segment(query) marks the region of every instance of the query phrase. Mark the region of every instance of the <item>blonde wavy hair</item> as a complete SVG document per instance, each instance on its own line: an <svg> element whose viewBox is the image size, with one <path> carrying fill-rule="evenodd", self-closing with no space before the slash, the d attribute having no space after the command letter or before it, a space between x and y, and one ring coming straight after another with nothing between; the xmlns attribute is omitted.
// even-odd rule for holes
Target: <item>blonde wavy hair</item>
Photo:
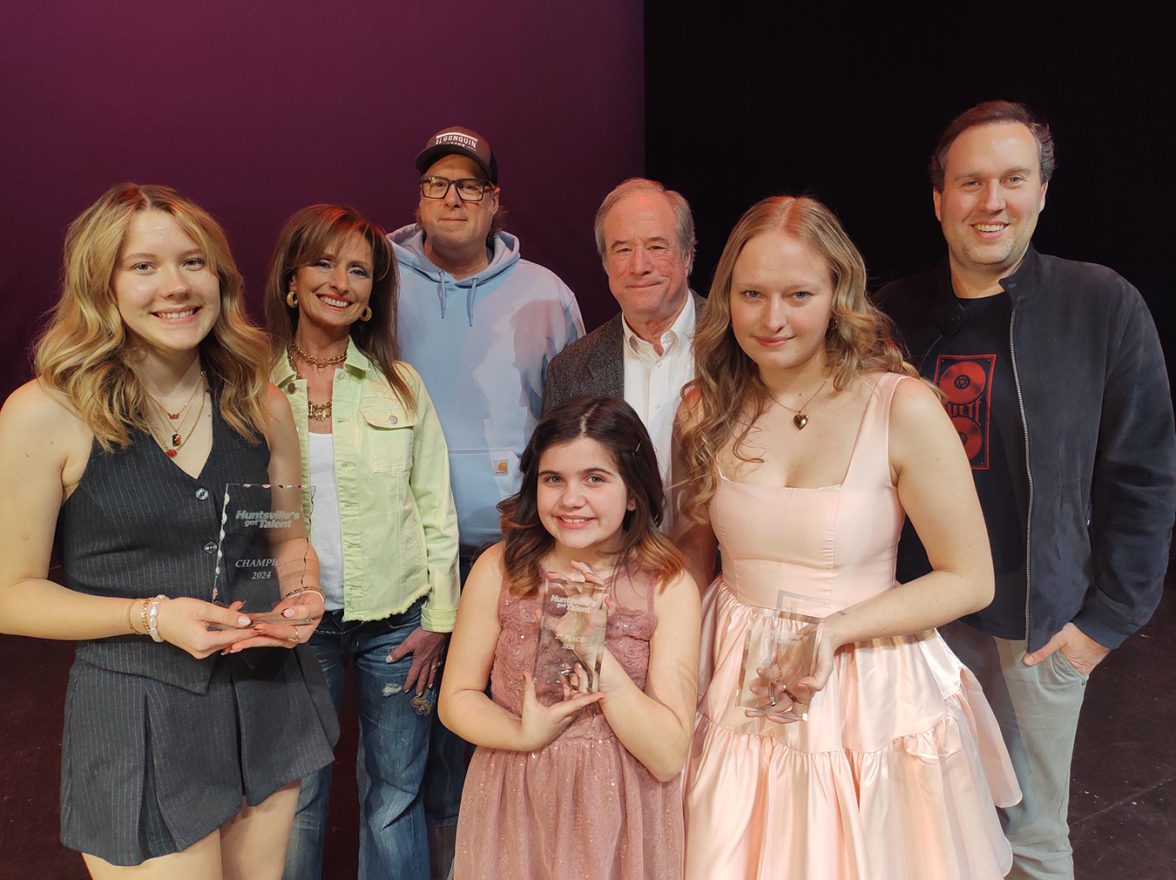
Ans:
<svg viewBox="0 0 1176 880"><path fill-rule="evenodd" d="M148 432L146 393L130 365L135 344L120 315L113 285L114 272L135 215L148 210L168 213L200 249L220 284L220 313L210 333L199 345L199 356L224 420L233 430L252 443L258 442L257 428L265 422L264 394L268 378L268 337L247 318L242 291L242 280L221 227L208 213L167 186L124 184L112 187L70 224L65 240L62 294L35 346L34 366L41 383L66 399L106 452L130 445L132 428Z"/></svg>
<svg viewBox="0 0 1176 880"><path fill-rule="evenodd" d="M693 521L705 522L705 510L714 494L718 479L717 453L732 439L735 456L748 461L740 450L757 418L766 410L770 399L754 362L742 351L731 329L730 297L733 269L743 249L751 239L766 232L781 231L815 249L827 262L834 289L832 315L825 337L826 358L833 371L833 387L841 391L857 376L874 371L889 371L918 376L892 340L890 320L866 299L867 274L863 259L831 210L813 198L775 195L754 205L738 220L724 248L693 341L697 377L682 391L692 410L681 429L680 442L686 468L683 513Z"/></svg>

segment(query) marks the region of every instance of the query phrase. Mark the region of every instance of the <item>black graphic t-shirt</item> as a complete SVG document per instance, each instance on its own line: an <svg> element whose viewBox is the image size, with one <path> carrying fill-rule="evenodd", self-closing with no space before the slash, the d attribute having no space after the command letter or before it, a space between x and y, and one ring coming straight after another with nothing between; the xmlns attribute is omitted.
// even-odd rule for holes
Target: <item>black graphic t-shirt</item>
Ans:
<svg viewBox="0 0 1176 880"><path fill-rule="evenodd" d="M1026 614L1025 535L1027 519L1028 480L1023 426L1010 353L1011 300L1007 292L988 297L959 300L967 317L955 334L942 338L931 350L919 368L945 395L945 406L969 458L992 549L996 578L995 598L991 605L964 620L988 634L1008 639L1024 639Z"/></svg>

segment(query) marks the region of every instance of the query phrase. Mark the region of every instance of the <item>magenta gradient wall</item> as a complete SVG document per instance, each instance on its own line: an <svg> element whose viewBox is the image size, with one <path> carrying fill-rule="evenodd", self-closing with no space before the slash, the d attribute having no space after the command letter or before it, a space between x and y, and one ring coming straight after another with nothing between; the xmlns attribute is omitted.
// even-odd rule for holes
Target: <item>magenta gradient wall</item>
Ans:
<svg viewBox="0 0 1176 880"><path fill-rule="evenodd" d="M642 5L631 0L525 0L373 3L247 0L81 2L0 0L6 38L0 41L0 310L0 393L5 395L28 376L28 347L41 317L57 298L64 227L110 184L126 180L172 185L210 210L225 226L247 283L251 312L261 319L259 294L270 249L282 220L302 205L328 200L350 204L390 229L411 221L417 198L413 158L429 135L446 124L465 124L488 137L498 156L508 229L520 236L523 256L552 268L576 290L590 327L616 311L594 251L591 228L594 209L612 184L643 169L643 96Z"/></svg>

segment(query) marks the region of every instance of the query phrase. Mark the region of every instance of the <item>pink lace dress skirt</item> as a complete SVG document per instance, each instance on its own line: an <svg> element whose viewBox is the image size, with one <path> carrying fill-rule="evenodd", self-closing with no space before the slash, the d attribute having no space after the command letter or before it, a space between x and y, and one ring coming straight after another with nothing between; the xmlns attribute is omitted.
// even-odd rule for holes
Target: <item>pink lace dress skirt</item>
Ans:
<svg viewBox="0 0 1176 880"><path fill-rule="evenodd" d="M529 880L617 880L632 878L678 878L682 875L683 822L680 778L661 784L619 743L598 706L589 706L554 742L533 753L477 748L466 777L459 817L454 876L458 880L525 878ZM498 607L501 628L491 674L492 699L512 713L520 714L524 672L534 669L540 602L535 598L514 598L503 584ZM605 645L640 688L645 686L650 641L656 624L651 608L652 586L645 584L648 601L622 605L610 614Z"/></svg>

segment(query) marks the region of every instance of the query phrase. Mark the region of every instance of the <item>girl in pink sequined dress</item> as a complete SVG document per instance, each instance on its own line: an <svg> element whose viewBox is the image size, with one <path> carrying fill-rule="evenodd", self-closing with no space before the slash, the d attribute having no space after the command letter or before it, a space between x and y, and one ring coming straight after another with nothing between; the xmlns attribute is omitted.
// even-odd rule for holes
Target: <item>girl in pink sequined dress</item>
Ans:
<svg viewBox="0 0 1176 880"><path fill-rule="evenodd" d="M441 720L454 732L478 746L467 774L457 832L455 879L506 878L601 880L680 877L682 871L683 826L680 776L693 730L700 617L698 592L676 549L658 530L664 493L653 447L636 413L620 399L581 397L552 412L537 427L520 461L521 490L501 504L505 540L486 551L473 567L462 596L440 696ZM542 592L548 579L605 585L609 612L598 692L567 692L562 700L537 699L533 673L537 649Z"/></svg>

